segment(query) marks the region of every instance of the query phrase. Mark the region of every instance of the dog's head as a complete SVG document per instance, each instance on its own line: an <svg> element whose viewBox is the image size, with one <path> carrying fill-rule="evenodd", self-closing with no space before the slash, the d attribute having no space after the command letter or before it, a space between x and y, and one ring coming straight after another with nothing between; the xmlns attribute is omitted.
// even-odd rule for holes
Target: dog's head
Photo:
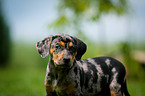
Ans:
<svg viewBox="0 0 145 96"><path fill-rule="evenodd" d="M56 68L57 67L61 67L59 68L67 67L71 67L73 64L74 59L79 60L80 60L82 56L86 51L87 47L86 44L77 38L66 34L59 34L57 35L53 35L46 38L36 44L37 49L39 53L41 56L41 57L45 58L50 53L51 58Z"/></svg>

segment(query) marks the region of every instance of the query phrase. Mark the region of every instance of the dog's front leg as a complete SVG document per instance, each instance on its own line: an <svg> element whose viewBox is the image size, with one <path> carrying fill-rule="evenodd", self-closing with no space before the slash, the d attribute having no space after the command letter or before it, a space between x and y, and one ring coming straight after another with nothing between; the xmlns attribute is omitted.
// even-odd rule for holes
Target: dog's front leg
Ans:
<svg viewBox="0 0 145 96"><path fill-rule="evenodd" d="M54 92L52 84L49 84L46 80L45 82L45 86L46 92L46 96L57 96L55 90Z"/></svg>
<svg viewBox="0 0 145 96"><path fill-rule="evenodd" d="M46 96L57 96L55 91L54 90L52 82L52 77L51 79L50 74L48 66L47 65L47 69L45 79L45 86L46 92Z"/></svg>

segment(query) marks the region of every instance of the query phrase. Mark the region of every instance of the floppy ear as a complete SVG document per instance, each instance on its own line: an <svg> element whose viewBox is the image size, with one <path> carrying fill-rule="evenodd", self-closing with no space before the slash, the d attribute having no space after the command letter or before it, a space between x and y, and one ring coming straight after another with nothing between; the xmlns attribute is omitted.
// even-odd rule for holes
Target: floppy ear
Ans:
<svg viewBox="0 0 145 96"><path fill-rule="evenodd" d="M84 42L79 39L75 37L74 37L76 41L77 45L77 54L75 58L77 59L75 60L80 60L82 56L86 51L87 50L87 46Z"/></svg>
<svg viewBox="0 0 145 96"><path fill-rule="evenodd" d="M46 38L45 38L39 42L37 42L36 47L38 51L42 58L43 57L44 58L48 56L49 52L50 45L52 41L52 37L54 36L50 36Z"/></svg>

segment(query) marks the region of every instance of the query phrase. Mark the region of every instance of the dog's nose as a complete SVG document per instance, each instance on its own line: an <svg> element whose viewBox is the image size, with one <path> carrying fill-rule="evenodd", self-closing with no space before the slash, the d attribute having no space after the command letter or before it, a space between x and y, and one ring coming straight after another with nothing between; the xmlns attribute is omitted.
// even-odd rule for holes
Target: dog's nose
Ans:
<svg viewBox="0 0 145 96"><path fill-rule="evenodd" d="M71 60L70 59L69 57L65 57L64 59L63 57L63 61L66 63L67 63Z"/></svg>

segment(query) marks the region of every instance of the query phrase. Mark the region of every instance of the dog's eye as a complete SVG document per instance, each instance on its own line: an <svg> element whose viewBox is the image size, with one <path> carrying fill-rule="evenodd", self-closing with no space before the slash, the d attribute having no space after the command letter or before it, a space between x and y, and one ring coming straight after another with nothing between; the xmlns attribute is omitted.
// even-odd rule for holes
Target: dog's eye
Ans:
<svg viewBox="0 0 145 96"><path fill-rule="evenodd" d="M57 49L61 49L61 46L57 45L59 46L56 46Z"/></svg>

